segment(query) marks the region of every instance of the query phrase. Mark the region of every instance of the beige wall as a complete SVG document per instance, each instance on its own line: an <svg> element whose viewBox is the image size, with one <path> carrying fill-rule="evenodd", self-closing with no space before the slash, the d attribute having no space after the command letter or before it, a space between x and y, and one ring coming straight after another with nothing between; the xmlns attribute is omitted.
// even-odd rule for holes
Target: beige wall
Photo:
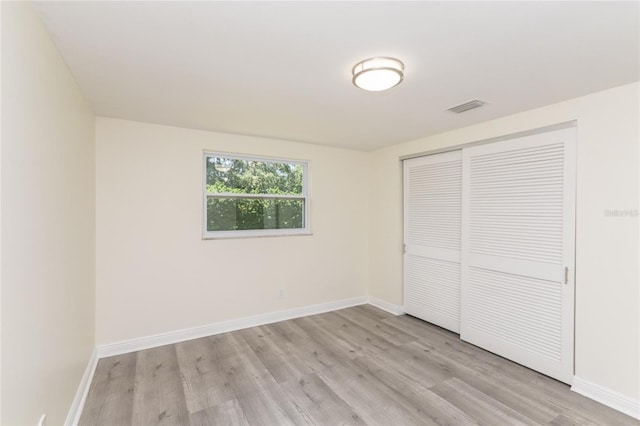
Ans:
<svg viewBox="0 0 640 426"><path fill-rule="evenodd" d="M370 294L394 304L402 304L402 207L401 156L508 134L577 119L577 223L576 256L576 329L575 370L577 376L638 400L640 377L639 278L638 217L605 217L605 209L638 210L639 182L639 83L634 83L496 120L390 147L372 153L370 167Z"/></svg>
<svg viewBox="0 0 640 426"><path fill-rule="evenodd" d="M2 424L2 348L2 338L1 340L2 331L2 261L1 263L2 255L1 251L2 243L2 229L1 225L2 221L2 207L1 209L2 201L2 159L1 155L2 151L1 134L0 135L0 424ZM2 8L0 5L0 30L2 27ZM0 95L0 118L2 117L2 99ZM0 65L0 83L2 79L2 68ZM2 36L0 31L0 44L1 44ZM0 93L1 95L1 86L0 88ZM2 127L0 123L0 129ZM1 46L0 47L1 52Z"/></svg>
<svg viewBox="0 0 640 426"><path fill-rule="evenodd" d="M2 425L35 425L41 414L46 413L49 424L61 424L64 420L94 346L94 181L93 114L30 4L25 2L2 2L2 221L1 226L2 262L1 353L2 366Z"/></svg>
<svg viewBox="0 0 640 426"><path fill-rule="evenodd" d="M2 261L1 263L2 255L1 251L2 243L2 229L1 225L2 221L2 207L1 209L2 201L2 159L1 155L2 151L1 134L0 135L0 424L2 424L2 348L2 338L1 340L2 331ZM2 27L2 8L0 5L0 30ZM2 99L0 95L0 118L2 117ZM0 83L2 79L2 70L0 65ZM2 36L0 31L0 44L1 44ZM1 95L1 86L0 88L0 93ZM0 123L0 130L2 126ZM1 52L1 46L0 47Z"/></svg>
<svg viewBox="0 0 640 426"><path fill-rule="evenodd" d="M96 118L97 276L96 338L99 345L264 313L366 295L368 278L367 153L261 138L223 134L104 118ZM311 224L313 236L302 236L216 240L202 240L202 150L216 150L310 161ZM287 299L277 298L281 286L287 289Z"/></svg>

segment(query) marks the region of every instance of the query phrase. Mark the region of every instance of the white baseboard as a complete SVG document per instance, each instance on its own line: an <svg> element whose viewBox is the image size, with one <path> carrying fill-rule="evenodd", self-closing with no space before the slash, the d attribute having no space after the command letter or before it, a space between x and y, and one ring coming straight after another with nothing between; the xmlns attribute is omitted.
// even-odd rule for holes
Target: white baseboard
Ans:
<svg viewBox="0 0 640 426"><path fill-rule="evenodd" d="M582 395L594 400L623 413L640 420L640 401L621 394L617 392L580 378L574 375L571 390Z"/></svg>
<svg viewBox="0 0 640 426"><path fill-rule="evenodd" d="M151 348L180 342L184 341L247 328L305 316L318 314L349 307L368 303L368 298L363 296L286 310L226 321L150 336L97 346L97 352L98 358L102 358Z"/></svg>
<svg viewBox="0 0 640 426"><path fill-rule="evenodd" d="M403 307L398 305L392 304L383 300L370 296L368 299L368 303L378 308L388 312L394 315L400 315L404 314Z"/></svg>
<svg viewBox="0 0 640 426"><path fill-rule="evenodd" d="M98 363L98 356L97 351L95 348L92 353L73 400L66 419L64 423L65 426L75 426L78 424L91 383L93 377Z"/></svg>

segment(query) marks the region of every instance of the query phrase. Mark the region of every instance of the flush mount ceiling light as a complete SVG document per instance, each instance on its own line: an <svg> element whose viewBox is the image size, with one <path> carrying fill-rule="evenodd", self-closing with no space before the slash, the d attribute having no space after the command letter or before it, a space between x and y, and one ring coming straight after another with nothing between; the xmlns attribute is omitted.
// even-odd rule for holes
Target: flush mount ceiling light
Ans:
<svg viewBox="0 0 640 426"><path fill-rule="evenodd" d="M355 86L368 91L381 91L389 89L399 84L403 79L404 66L402 62L394 58L388 57L376 57L364 60L355 65L352 70L353 77L352 81Z"/></svg>

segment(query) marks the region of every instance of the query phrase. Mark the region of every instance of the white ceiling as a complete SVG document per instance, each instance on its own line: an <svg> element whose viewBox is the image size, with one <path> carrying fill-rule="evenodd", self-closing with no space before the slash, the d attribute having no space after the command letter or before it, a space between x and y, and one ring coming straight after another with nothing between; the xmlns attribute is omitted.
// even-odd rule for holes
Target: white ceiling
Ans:
<svg viewBox="0 0 640 426"><path fill-rule="evenodd" d="M271 137L367 150L406 141L639 80L639 2L124 2L36 2L37 10L97 115L192 128ZM351 85L351 68L357 61L374 56L394 56L405 62L405 82L387 92L368 93ZM458 115L445 109L476 98L486 101L487 106Z"/></svg>

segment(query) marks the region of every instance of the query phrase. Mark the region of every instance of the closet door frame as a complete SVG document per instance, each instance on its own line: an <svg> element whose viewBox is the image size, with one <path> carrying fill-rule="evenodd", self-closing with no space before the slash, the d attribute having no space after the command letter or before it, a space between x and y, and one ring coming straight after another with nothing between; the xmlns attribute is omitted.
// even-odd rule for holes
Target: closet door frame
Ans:
<svg viewBox="0 0 640 426"><path fill-rule="evenodd" d="M574 362L575 352L575 267L576 197L576 170L577 130L573 142L565 145L565 153L570 160L564 162L564 169L563 178L566 186L573 188L571 195L565 193L563 213L563 222L572 224L565 228L565 235L563 239L563 266L567 268L565 273L566 285L565 294L563 298L563 309L572 313L569 318L571 325L563 327L562 334L563 344L570 345L567 356L563 360L563 376L561 380L567 383L571 383L575 368ZM573 120L543 127L467 143L459 144L448 147L420 152L400 157L400 161L442 153L461 150L471 147L516 139L527 136L550 132L557 130L577 127L577 121ZM407 224L407 216L404 195L402 204L405 209L403 213L403 227L404 233L403 242L406 242ZM406 282L406 253L403 257L403 289ZM461 262L464 258L464 238L461 249ZM404 189L406 192L406 176L403 176ZM464 280L462 269L461 263L461 282ZM461 319L464 314L461 309Z"/></svg>

